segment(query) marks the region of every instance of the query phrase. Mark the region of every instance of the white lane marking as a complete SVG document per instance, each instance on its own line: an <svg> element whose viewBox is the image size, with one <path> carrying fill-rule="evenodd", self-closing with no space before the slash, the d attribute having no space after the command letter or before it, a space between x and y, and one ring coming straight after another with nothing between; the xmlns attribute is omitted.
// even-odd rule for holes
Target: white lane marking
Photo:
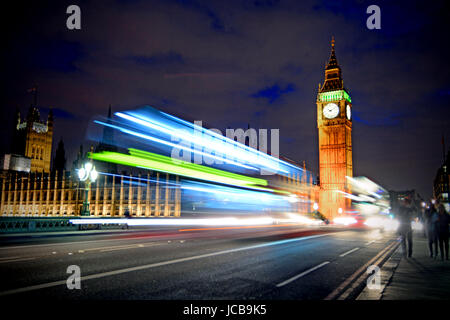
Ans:
<svg viewBox="0 0 450 320"><path fill-rule="evenodd" d="M17 262L30 260L34 260L36 258L34 257L29 257L25 258L21 258L8 260L4 260L0 261L0 263L4 263Z"/></svg>
<svg viewBox="0 0 450 320"><path fill-rule="evenodd" d="M375 242L377 240L373 240L369 242L366 244L368 246Z"/></svg>
<svg viewBox="0 0 450 320"><path fill-rule="evenodd" d="M277 287L281 287L292 282L322 267L330 263L329 261L326 261L322 263L303 272L297 275L282 282L276 285Z"/></svg>
<svg viewBox="0 0 450 320"><path fill-rule="evenodd" d="M360 249L358 246L357 248L355 248L339 255L341 256L339 257L343 257L347 255Z"/></svg>
<svg viewBox="0 0 450 320"><path fill-rule="evenodd" d="M25 292L29 291L42 289L65 284L67 280L59 280L61 281L50 282L52 283L47 283L39 285L17 289L15 289L3 292L0 292L0 296L2 296L17 293Z"/></svg>
<svg viewBox="0 0 450 320"><path fill-rule="evenodd" d="M148 245L141 245L143 244L128 246L122 246L114 248L111 248L100 250L100 252L107 252L121 250L131 249L135 249L140 248L153 246L162 245L162 243L152 243Z"/></svg>
<svg viewBox="0 0 450 320"><path fill-rule="evenodd" d="M256 245L232 249L215 252L194 256L155 263L111 271L82 277L82 280L87 280L100 278L110 276L157 267L204 258L241 251L266 247L298 241L301 241L316 238L332 235L330 232L329 234L317 235L300 238L289 239ZM14 289L2 292L0 292L0 296L2 296L47 288L66 284L66 279L58 281L32 286Z"/></svg>
<svg viewBox="0 0 450 320"><path fill-rule="evenodd" d="M129 238L119 239L113 239L93 240L80 241L68 242L59 243L45 244L30 245L18 246L12 246L0 247L0 250L28 248L53 246L60 245L58 246L64 245L79 244L95 242L96 243L100 242L113 241L137 240L142 239L148 239L152 237L150 236L144 236L142 237Z"/></svg>
<svg viewBox="0 0 450 320"><path fill-rule="evenodd" d="M30 245L16 246L12 246L0 247L0 250L15 249L35 247L43 247L59 245L63 245L78 244L96 242L96 243L100 242L113 241L139 240L140 239L148 239L152 237L147 235L148 236L136 237L132 238L114 239L93 240L79 241L66 242L60 243L42 244ZM102 234L100 235L96 234L99 236L104 237L111 236L111 234ZM122 233L118 233L118 235L124 234ZM91 234L85 234L88 236ZM215 239L220 239L218 238L212 238ZM346 232L341 232L344 233L348 233ZM72 235L67 235L70 236Z"/></svg>
<svg viewBox="0 0 450 320"><path fill-rule="evenodd" d="M91 249L78 250L78 253L84 253L87 251L99 250L100 252L104 252L120 250L146 247L158 245L158 243L153 242L149 244L134 244L118 246L107 247L89 248ZM16 262L36 259L36 257L21 257L17 256L19 257L12 257L0 258L0 263L7 262ZM73 252L66 253L70 256L73 255ZM53 256L57 252L52 252ZM41 256L44 257L49 257L47 256Z"/></svg>
<svg viewBox="0 0 450 320"><path fill-rule="evenodd" d="M0 262L2 260L9 260L18 258L22 258L19 256L14 256L12 257L4 257L0 258Z"/></svg>
<svg viewBox="0 0 450 320"><path fill-rule="evenodd" d="M159 242L149 242L151 243L143 244L142 243L132 244L123 245L113 246L100 247L92 248L88 248L80 250L78 251L81 253L87 252L90 251L97 251L95 250L104 251L108 251L109 249L114 250L118 250L122 248L126 248L124 249L131 248L142 247L151 246L156 244Z"/></svg>

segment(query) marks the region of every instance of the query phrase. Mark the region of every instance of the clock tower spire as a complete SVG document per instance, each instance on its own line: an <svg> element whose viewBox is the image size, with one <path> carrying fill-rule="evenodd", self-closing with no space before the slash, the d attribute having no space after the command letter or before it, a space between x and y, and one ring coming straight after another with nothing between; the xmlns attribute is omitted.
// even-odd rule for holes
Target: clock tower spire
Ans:
<svg viewBox="0 0 450 320"><path fill-rule="evenodd" d="M317 105L317 120L319 144L319 164L320 186L321 190L319 207L321 212L330 219L334 219L333 218L349 209L351 204L350 199L344 197L343 192L350 192L347 183L346 176L353 177L352 152L352 104L350 96L343 84L342 71L337 61L335 49L335 41L333 36L331 43L331 51L329 60L325 67L325 78L323 84L319 86L316 103Z"/></svg>
<svg viewBox="0 0 450 320"><path fill-rule="evenodd" d="M333 36L331 43L331 51L329 60L325 68L325 80L323 85L320 92L332 91L337 90L342 90L344 89L342 76L342 72L337 60L335 50L335 41Z"/></svg>

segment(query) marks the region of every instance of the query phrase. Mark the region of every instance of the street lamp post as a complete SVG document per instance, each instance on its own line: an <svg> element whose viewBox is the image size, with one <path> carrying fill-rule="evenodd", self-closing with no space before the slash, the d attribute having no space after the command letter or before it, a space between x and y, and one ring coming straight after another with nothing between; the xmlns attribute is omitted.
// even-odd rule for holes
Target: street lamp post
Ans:
<svg viewBox="0 0 450 320"><path fill-rule="evenodd" d="M317 203L315 201L313 205L313 210L316 211L318 211L319 207Z"/></svg>
<svg viewBox="0 0 450 320"><path fill-rule="evenodd" d="M78 176L80 180L80 181L85 182L85 194L82 211L81 214L83 216L88 216L90 215L89 204L89 198L88 200L90 185L91 183L95 182L98 176L98 172L96 171L95 166L91 163L93 162L86 162L83 167L78 170Z"/></svg>

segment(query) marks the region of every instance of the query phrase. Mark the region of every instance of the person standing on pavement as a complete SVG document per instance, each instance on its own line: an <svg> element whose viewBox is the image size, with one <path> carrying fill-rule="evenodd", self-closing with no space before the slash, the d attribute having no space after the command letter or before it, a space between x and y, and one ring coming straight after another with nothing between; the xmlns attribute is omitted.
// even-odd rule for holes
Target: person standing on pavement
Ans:
<svg viewBox="0 0 450 320"><path fill-rule="evenodd" d="M437 224L438 214L434 204L431 203L429 208L425 211L424 222L425 231L427 236L428 242L428 246L431 258L438 256L438 239ZM432 250L434 245L434 251Z"/></svg>
<svg viewBox="0 0 450 320"><path fill-rule="evenodd" d="M437 222L438 234L439 246L441 255L441 259L444 260L444 246L445 248L445 256L447 261L449 258L449 231L450 217L448 213L447 213L443 204L439 204L438 209L438 217Z"/></svg>
<svg viewBox="0 0 450 320"><path fill-rule="evenodd" d="M128 209L126 209L124 215L126 219L130 219L131 217L130 213ZM129 229L129 227L128 222L126 225L125 223L125 228L128 229Z"/></svg>
<svg viewBox="0 0 450 320"><path fill-rule="evenodd" d="M419 222L424 226L426 225L426 218L427 210L426 205L423 201L423 205L420 211L420 212ZM423 229L423 236L426 237L427 237L427 231L425 227Z"/></svg>
<svg viewBox="0 0 450 320"><path fill-rule="evenodd" d="M398 233L401 237L402 246L403 254L406 258L407 252L408 252L408 257L412 257L412 229L411 224L413 217L413 210L411 206L411 198L406 197L401 205L398 210L397 218L399 222ZM408 251L407 250L408 247Z"/></svg>

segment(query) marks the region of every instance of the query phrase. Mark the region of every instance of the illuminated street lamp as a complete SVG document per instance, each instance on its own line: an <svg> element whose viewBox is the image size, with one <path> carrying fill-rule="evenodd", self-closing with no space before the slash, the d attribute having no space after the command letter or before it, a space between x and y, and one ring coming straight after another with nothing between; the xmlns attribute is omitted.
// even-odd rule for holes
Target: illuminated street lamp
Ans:
<svg viewBox="0 0 450 320"><path fill-rule="evenodd" d="M338 211L339 214L342 214L343 213L343 209L341 208L339 208Z"/></svg>
<svg viewBox="0 0 450 320"><path fill-rule="evenodd" d="M316 211L320 208L319 207L317 203L315 202L313 205L313 210Z"/></svg>
<svg viewBox="0 0 450 320"><path fill-rule="evenodd" d="M91 162L86 162L83 167L78 170L78 176L80 180L80 181L85 182L85 195L83 204L83 208L81 214L83 216L88 216L90 215L89 206L89 200L88 198L90 186L91 183L95 182L98 176L98 173L95 168Z"/></svg>

